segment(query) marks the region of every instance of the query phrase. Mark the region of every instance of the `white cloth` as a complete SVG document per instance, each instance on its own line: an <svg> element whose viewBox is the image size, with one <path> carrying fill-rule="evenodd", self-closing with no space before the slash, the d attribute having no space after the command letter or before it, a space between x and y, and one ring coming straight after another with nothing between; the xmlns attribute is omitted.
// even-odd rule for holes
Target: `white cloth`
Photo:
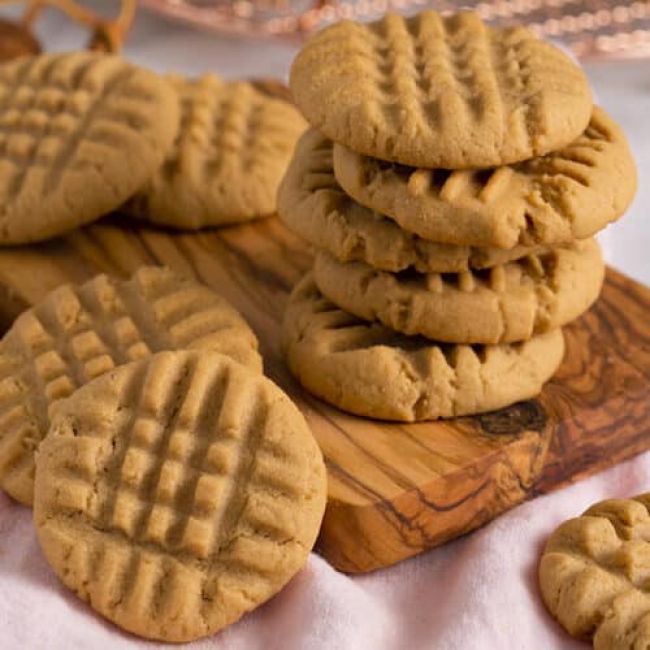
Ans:
<svg viewBox="0 0 650 650"><path fill-rule="evenodd" d="M485 650L584 649L586 645L572 641L545 611L539 596L536 577L537 561L546 538L562 520L577 515L599 499L639 493L650 489L650 452L554 494L523 504L474 533L385 570L364 576L349 577L335 571L320 557L312 555L306 568L279 595L223 632L192 644L191 648L221 650ZM111 649L115 650L158 647L122 632L95 615L92 610L59 584L39 550L29 510L0 495L0 647L7 650Z"/></svg>

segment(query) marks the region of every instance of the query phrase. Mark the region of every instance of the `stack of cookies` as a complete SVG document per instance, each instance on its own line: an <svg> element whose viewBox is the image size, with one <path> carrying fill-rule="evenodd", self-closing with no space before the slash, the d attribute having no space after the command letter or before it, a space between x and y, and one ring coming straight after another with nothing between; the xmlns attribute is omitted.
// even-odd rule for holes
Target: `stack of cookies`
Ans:
<svg viewBox="0 0 650 650"><path fill-rule="evenodd" d="M584 313L598 299L605 269L594 234L622 215L636 190L635 166L623 133L603 109L594 106L586 75L561 51L523 28L491 28L470 12L446 17L427 11L411 18L389 15L372 25L344 21L317 34L297 56L290 75L294 100L313 127L300 140L278 195L279 212L286 225L317 247L314 269L295 287L285 315L284 343L290 369L308 390L344 410L364 416L405 421L424 420L493 410L536 395L559 366L565 349L561 327Z"/></svg>

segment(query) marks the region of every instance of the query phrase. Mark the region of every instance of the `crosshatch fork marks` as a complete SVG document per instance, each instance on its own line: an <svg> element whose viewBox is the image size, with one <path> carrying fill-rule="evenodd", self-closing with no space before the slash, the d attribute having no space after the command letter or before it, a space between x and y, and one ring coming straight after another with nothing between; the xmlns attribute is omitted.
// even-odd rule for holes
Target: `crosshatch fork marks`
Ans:
<svg viewBox="0 0 650 650"><path fill-rule="evenodd" d="M290 82L296 102L312 125L332 139L362 154L415 166L460 169L510 163L546 153L568 144L585 129L592 104L587 78L559 49L536 38L527 28L496 28L485 26L476 14L466 13L444 18L431 10L408 19L391 13L375 23L365 25L344 21L326 29L310 39L294 61Z"/></svg>
<svg viewBox="0 0 650 650"><path fill-rule="evenodd" d="M37 59L31 60L18 70L2 100L0 111L6 111L12 108L21 89L29 88L32 94L29 104L20 107L20 115L16 116L19 121L29 119L30 110L42 106L45 110L53 103L62 105L65 112L78 121L77 126L67 139L58 138L56 153L45 154L42 149L46 145L52 149L49 137L55 120L53 115L44 121L41 129L36 129L34 125L25 124L24 134L32 139L28 157L15 159L15 170L4 202L5 206L15 201L24 189L24 183L36 163L47 172L42 191L46 194L56 192L62 176L83 141L90 136L90 129L95 126L97 117L113 120L117 114L106 109L106 100L119 86L126 85L135 72L131 67L114 69L104 83L101 92L94 95L90 106L86 107L81 117L74 112L73 105L79 99L74 92L86 93L87 81L102 65L101 59L93 58L82 60L70 73L71 77L62 84L53 82L53 75L60 72L59 66L65 55L51 57L44 65ZM0 160L8 155L12 135L20 129L20 122L3 132L0 148Z"/></svg>
<svg viewBox="0 0 650 650"><path fill-rule="evenodd" d="M242 404L251 411L247 414L241 413L244 422L239 443L239 451L232 478L229 483L228 491L224 496L220 513L220 518L215 526L216 538L216 547L229 541L229 535L239 520L246 503L246 486L250 483L252 475L255 469L255 458L264 436L264 432L268 415L268 407L266 403L266 397L259 391L252 391L248 400L242 400Z"/></svg>
<svg viewBox="0 0 650 650"><path fill-rule="evenodd" d="M215 441L216 431L225 400L229 379L229 370L225 368L203 373L202 385L197 389L207 396L200 401L193 423L197 433L193 438L187 465L195 470L187 475L173 498L173 507L178 512L187 512L187 516L178 516L168 530L166 538L167 543L172 549L180 546L187 528L190 516L204 516L209 513L210 509L206 502L199 502L197 492L202 473L207 463L206 457ZM184 422L184 427L189 423Z"/></svg>
<svg viewBox="0 0 650 650"><path fill-rule="evenodd" d="M101 92L92 101L91 105L86 108L76 130L62 145L52 163L43 185L43 193L48 194L56 192L66 169L77 153L81 143L92 138L92 129L96 127L97 121L102 118L111 121L129 123L125 120L126 114L121 115L114 109L108 110L106 103L107 98L118 88L123 85L127 85L134 75L134 69L129 68L125 70L115 71L105 82ZM90 74L93 66L89 66L86 74Z"/></svg>
<svg viewBox="0 0 650 650"><path fill-rule="evenodd" d="M55 415L52 431L41 447L34 514L43 547L61 578L96 609L125 628L155 638L185 640L217 630L274 593L303 565L316 537L325 502L325 470L319 449L299 411L269 380L214 352L178 351L161 353L135 364L122 366L80 389Z"/></svg>
<svg viewBox="0 0 650 650"><path fill-rule="evenodd" d="M219 553L221 546L229 544L232 531L240 524L249 492L263 490L267 481L272 491L294 502L300 495L280 477L257 476L256 459L259 448L263 446L268 413L267 395L261 389L244 390L240 376L232 378L229 366L212 368L197 358L178 360L163 355L154 359L146 370L141 366L124 382L118 402L127 414L111 439L114 453L104 472L95 477L93 490L101 496L96 516L90 515L89 524L100 531L114 533L141 544L142 549L160 552L180 552L183 557L203 561ZM255 521L264 528L264 538L280 541L291 536L271 522ZM79 466L64 480L86 481L96 472L96 468ZM171 469L178 472L170 484L166 474ZM132 466L133 451L138 452L139 466Z"/></svg>
<svg viewBox="0 0 650 650"><path fill-rule="evenodd" d="M134 409L151 425L153 439L144 443L140 448L145 454L138 467L133 468L139 475L133 489L137 504L132 513L124 513L124 517L132 520L123 522L129 527L128 534L137 540L146 537L150 534L149 528L155 506L159 502L158 491L161 482L171 437L176 429L178 416L193 380L194 370L194 362L181 366L164 363L152 363L145 379L139 403ZM110 513L115 514L115 497L119 496L124 486L124 461L119 471L107 475L107 480L115 485L114 498L108 502L107 508ZM126 455L138 445L134 444L132 429L126 435L125 447ZM109 517L100 522L105 526L113 526L117 523ZM133 424L139 423L137 418ZM165 497L162 501L167 505ZM167 535L163 532L161 538Z"/></svg>
<svg viewBox="0 0 650 650"><path fill-rule="evenodd" d="M227 82L214 75L208 74L196 79L186 79L172 74L167 77L181 99L181 113L182 127L164 165L124 208L134 216L176 228L193 230L203 226L244 221L273 213L275 208L275 192L290 159L294 144L304 128L303 119L291 103L265 96L247 82Z"/></svg>
<svg viewBox="0 0 650 650"><path fill-rule="evenodd" d="M3 469L0 475L0 484L23 503L30 504L33 481L33 450L36 442L44 436L49 425L49 410L52 404L70 395L75 389L117 365L142 358L158 351L182 346L219 350L258 370L261 364L255 336L235 310L210 289L164 268L141 267L128 282L101 275L80 286L66 285L57 289L42 302L20 316L0 346L0 354L5 354L9 365L18 377L19 395L12 401L0 403L0 418L11 413L17 400L26 404L20 418L12 416L12 427L0 435L12 440L18 435L22 441L22 453L16 454L17 445L0 445ZM9 474L23 486L21 493L9 487ZM170 296L184 308L168 308ZM221 332L227 332L227 336L216 336Z"/></svg>
<svg viewBox="0 0 650 650"><path fill-rule="evenodd" d="M82 52L46 54L24 61L8 62L0 73L0 164L3 180L0 190L1 243L19 244L48 239L98 218L122 205L147 179L160 164L178 129L178 99L163 79L118 57Z"/></svg>
<svg viewBox="0 0 650 650"><path fill-rule="evenodd" d="M49 136L54 120L50 119L46 120L40 133L35 133L35 126L28 122L30 111L38 106L40 95L37 88L31 88L31 95L27 103L20 103L20 113L15 115L18 120L11 120L8 124L2 119L2 137L0 141L0 160L8 160L14 164L13 174L10 178L7 194L6 202L3 202L2 211L6 210L8 205L20 194L27 176L38 159L42 141ZM24 68L19 71L4 97L0 111L5 111L12 108L12 104L20 90L30 86L27 81L38 62L38 59L31 59ZM18 133L29 140L28 152L22 151L18 155L10 146L11 141ZM42 83L47 87L51 82L51 75L58 62L58 58L54 58L46 65L42 73ZM44 164L40 159L38 165Z"/></svg>

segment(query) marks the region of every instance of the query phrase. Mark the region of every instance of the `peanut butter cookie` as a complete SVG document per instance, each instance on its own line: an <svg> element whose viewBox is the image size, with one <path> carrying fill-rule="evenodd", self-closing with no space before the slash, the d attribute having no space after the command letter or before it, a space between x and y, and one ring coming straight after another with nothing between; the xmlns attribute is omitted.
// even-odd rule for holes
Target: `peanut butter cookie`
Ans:
<svg viewBox="0 0 650 650"><path fill-rule="evenodd" d="M602 109L595 107L588 127L582 135L561 150L523 162L491 169L461 171L417 169L389 163L358 154L339 145L334 147L334 167L336 176L344 191L362 204L392 217L401 227L424 238L447 243L506 248L522 245L567 243L576 238L583 239L591 236L622 215L634 197L637 184L636 167L624 134L619 126Z"/></svg>
<svg viewBox="0 0 650 650"><path fill-rule="evenodd" d="M543 255L536 255L481 271L472 270L456 274L420 274L413 272L394 274L377 270L361 262L342 263L323 251L317 254L314 269L315 282L324 295L344 310L368 321L378 320L388 327L409 335L419 334L438 342L494 344L527 340L535 334L543 333L561 326L576 318L589 308L598 297L604 278L604 265L599 247L595 240L585 240L570 248L554 249Z"/></svg>
<svg viewBox="0 0 650 650"><path fill-rule="evenodd" d="M270 598L304 565L317 535L326 502L326 473L321 453L301 413L273 382L214 351L168 351L118 368L80 388L56 409L49 433L38 449L34 511L37 535L46 558L62 582L99 613L126 630L147 638L178 642L213 634Z"/></svg>
<svg viewBox="0 0 650 650"><path fill-rule="evenodd" d="M648 592L648 576L650 564L650 493L627 499L614 499L603 501L589 508L582 516L566 521L557 528L548 541L539 565L539 578L542 597L549 611L572 636L587 640L592 639L595 650L645 649L650 646L650 596Z"/></svg>
<svg viewBox="0 0 650 650"><path fill-rule="evenodd" d="M277 189L291 157L296 141L306 127L306 122L291 103L260 93L248 82L227 82L214 75L206 75L193 81L174 75L167 78L181 99L181 125L174 145L161 168L125 208L127 212L164 226L188 230L246 221L275 213Z"/></svg>
<svg viewBox="0 0 650 650"><path fill-rule="evenodd" d="M329 138L361 154L417 167L455 169L499 166L523 160L558 150L575 140L586 129L592 110L592 97L585 73L558 48L537 38L531 30L521 27L496 28L485 25L477 14L465 12L446 17L430 10L411 17L390 14L371 24L342 21L319 32L309 40L294 60L289 81L296 103L310 123Z"/></svg>
<svg viewBox="0 0 650 650"><path fill-rule="evenodd" d="M337 183L332 170L332 142L313 129L305 133L297 145L294 157L280 187L278 195L278 211L281 218L289 228L315 246L326 250L341 262L362 261L378 269L396 272L412 267L421 272L453 273L490 267L530 255L547 251L545 246L517 246L511 249L487 248L442 244L424 239L403 229L391 219L361 205L349 197Z"/></svg>
<svg viewBox="0 0 650 650"><path fill-rule="evenodd" d="M564 352L564 340L560 329L536 336L524 343L488 346L448 345L397 333L380 324L362 321L339 308L323 297L309 274L295 288L290 298L283 325L283 343L289 368L308 391L343 410L366 417L409 422L472 414L501 408L521 400L534 397L559 366Z"/></svg>
<svg viewBox="0 0 650 650"><path fill-rule="evenodd" d="M207 287L164 268L142 267L128 282L101 275L80 286L67 285L54 290L43 301L20 315L0 343L0 487L23 504L31 506L33 495L34 451L48 430L52 404L74 393L75 389L118 365L142 358L160 350L190 348L219 351L260 372L262 365L257 349L257 339L244 320L227 302Z"/></svg>
<svg viewBox="0 0 650 650"><path fill-rule="evenodd" d="M0 235L0 244L19 244L47 239L92 221L117 208L144 184L159 168L178 131L179 105L173 89L161 78L118 57L99 53L75 52L20 58L0 66Z"/></svg>

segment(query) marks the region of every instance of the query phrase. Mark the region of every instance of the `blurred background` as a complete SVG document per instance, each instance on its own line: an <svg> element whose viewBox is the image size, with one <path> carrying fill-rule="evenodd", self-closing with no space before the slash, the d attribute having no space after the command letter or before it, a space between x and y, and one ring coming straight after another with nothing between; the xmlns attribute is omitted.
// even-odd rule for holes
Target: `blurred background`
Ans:
<svg viewBox="0 0 650 650"><path fill-rule="evenodd" d="M599 0L503 0L463 2L450 0L239 0L232 2L216 0L142 0L142 4L163 14L224 32L291 38L300 38L311 31L337 20L347 18L365 20L374 20L389 10L410 13L429 7L443 12L470 9L479 13L484 20L500 24L523 22L528 24L541 36L560 39L580 58L611 57L636 57L650 55L650 2L642 1L631 2Z"/></svg>

